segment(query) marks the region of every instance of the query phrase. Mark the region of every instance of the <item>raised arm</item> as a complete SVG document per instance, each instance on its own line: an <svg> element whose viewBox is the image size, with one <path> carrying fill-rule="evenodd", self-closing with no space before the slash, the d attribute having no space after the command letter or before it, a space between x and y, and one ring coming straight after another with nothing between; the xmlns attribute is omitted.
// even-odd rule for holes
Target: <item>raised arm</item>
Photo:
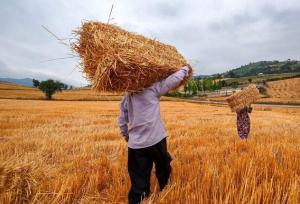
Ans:
<svg viewBox="0 0 300 204"><path fill-rule="evenodd" d="M120 104L120 113L118 121L118 123L120 130L121 135L126 138L127 136L128 138L128 115L127 102L127 98L125 95L122 100Z"/></svg>
<svg viewBox="0 0 300 204"><path fill-rule="evenodd" d="M170 90L176 87L186 78L192 73L192 68L189 66L184 66L178 71L171 75L165 79L161 81L154 84L154 87L159 97L165 94Z"/></svg>

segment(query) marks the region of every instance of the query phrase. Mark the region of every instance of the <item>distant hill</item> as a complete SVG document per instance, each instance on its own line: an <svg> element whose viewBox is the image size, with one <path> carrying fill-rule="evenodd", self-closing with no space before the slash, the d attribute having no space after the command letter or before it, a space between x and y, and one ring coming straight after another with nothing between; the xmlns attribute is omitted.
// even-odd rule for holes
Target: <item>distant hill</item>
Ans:
<svg viewBox="0 0 300 204"><path fill-rule="evenodd" d="M235 78L242 77L255 76L261 74L278 74L283 73L300 72L300 61L292 60L288 60L284 61L263 61L252 63L247 64L235 69L233 69L229 71L222 74L224 77Z"/></svg>
<svg viewBox="0 0 300 204"><path fill-rule="evenodd" d="M0 82L1 81L7 82L20 85L32 87L33 86L32 79L30 78L19 79L9 78L0 78Z"/></svg>
<svg viewBox="0 0 300 204"><path fill-rule="evenodd" d="M201 79L210 77L210 75L197 75L192 78L195 80L200 80Z"/></svg>

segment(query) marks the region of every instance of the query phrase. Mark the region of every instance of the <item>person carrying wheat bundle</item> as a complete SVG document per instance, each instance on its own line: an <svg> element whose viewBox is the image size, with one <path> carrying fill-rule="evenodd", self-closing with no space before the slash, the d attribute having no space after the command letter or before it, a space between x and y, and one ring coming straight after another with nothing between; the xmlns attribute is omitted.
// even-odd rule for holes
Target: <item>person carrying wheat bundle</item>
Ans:
<svg viewBox="0 0 300 204"><path fill-rule="evenodd" d="M128 143L128 170L131 183L131 188L128 194L128 200L130 204L137 204L150 194L150 177L153 165L155 163L156 174L161 191L167 185L171 171L171 167L170 163L172 159L167 149L166 132L160 113L160 98L170 90L182 85L192 77L193 71L184 58L173 46L164 44L156 40L150 39L138 34L129 32L117 26L104 23L103 22L84 22L81 28L75 32L78 36L72 47L75 52L80 56L83 71L91 82L93 90L125 94L120 104L120 114L118 121L121 134Z"/></svg>
<svg viewBox="0 0 300 204"><path fill-rule="evenodd" d="M250 119L249 115L252 111L252 109L251 104L258 100L260 97L259 91L254 84L251 84L243 90L232 95L226 99L232 111L232 112L236 112L237 116L237 123L236 121L238 135L242 140L246 140L248 137L250 130Z"/></svg>
<svg viewBox="0 0 300 204"><path fill-rule="evenodd" d="M167 93L170 90L176 87L183 81L191 77L192 73L192 68L188 65L161 81L155 83L151 86L139 92L128 93L122 100L120 104L121 112L119 118L119 125L121 133L125 140L128 141L128 170L131 182L131 188L128 197L129 203L132 204L139 203L144 198L148 196L150 192L150 179L153 163L155 164L156 176L161 190L165 187L169 179L171 171L171 167L170 163L172 159L167 149L166 132L160 113L160 97Z"/></svg>

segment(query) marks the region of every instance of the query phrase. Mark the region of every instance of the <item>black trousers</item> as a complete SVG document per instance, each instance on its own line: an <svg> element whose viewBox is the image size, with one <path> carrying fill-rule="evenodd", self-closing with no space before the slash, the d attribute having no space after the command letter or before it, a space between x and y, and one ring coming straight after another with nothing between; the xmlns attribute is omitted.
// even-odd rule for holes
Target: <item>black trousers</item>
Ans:
<svg viewBox="0 0 300 204"><path fill-rule="evenodd" d="M152 146L140 149L134 149L128 148L128 170L131 182L131 188L128 197L129 204L136 204L140 203L143 198L149 196L150 190L150 181L151 171L154 163L155 164L156 174L159 184L161 191L165 187L168 182L170 175L171 171L171 167L170 163L172 159L170 155L167 150L166 137L158 143Z"/></svg>

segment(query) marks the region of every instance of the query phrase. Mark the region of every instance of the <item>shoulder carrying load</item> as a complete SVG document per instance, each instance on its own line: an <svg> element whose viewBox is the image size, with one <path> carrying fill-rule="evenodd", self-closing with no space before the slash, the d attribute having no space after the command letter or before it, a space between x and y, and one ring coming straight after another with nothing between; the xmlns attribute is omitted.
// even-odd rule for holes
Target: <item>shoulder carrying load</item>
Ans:
<svg viewBox="0 0 300 204"><path fill-rule="evenodd" d="M243 89L243 90L232 95L226 99L230 107L233 112L238 112L244 108L248 106L249 106L260 98L259 90L256 87L256 85L252 84L247 87Z"/></svg>
<svg viewBox="0 0 300 204"><path fill-rule="evenodd" d="M137 34L126 31L117 26L98 22L85 22L80 29L74 32L77 36L76 41L72 45L72 49L78 53L81 59L81 65L88 78L92 83L93 89L99 91L119 92L132 91L138 91L150 86L154 83L167 77L181 68L186 62L183 56L179 54L175 47L161 43L155 40L150 39Z"/></svg>

